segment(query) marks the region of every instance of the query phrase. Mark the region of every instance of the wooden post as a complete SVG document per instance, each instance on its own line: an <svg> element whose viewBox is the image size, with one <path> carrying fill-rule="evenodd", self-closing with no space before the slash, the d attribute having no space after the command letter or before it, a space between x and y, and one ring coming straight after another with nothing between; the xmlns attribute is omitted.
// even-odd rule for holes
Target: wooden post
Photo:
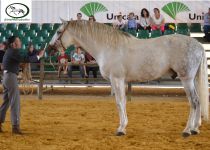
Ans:
<svg viewBox="0 0 210 150"><path fill-rule="evenodd" d="M38 97L41 101L43 94L43 89L44 75L44 59L41 59L40 62L40 79L38 89L37 93L38 91Z"/></svg>
<svg viewBox="0 0 210 150"><path fill-rule="evenodd" d="M128 101L131 101L131 98L132 86L130 81L128 84L127 98Z"/></svg>

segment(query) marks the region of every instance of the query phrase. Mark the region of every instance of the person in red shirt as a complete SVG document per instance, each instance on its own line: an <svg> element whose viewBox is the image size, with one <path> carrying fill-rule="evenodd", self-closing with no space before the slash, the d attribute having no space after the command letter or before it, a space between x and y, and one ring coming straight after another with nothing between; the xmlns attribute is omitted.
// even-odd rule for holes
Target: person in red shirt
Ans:
<svg viewBox="0 0 210 150"><path fill-rule="evenodd" d="M68 56L66 55L64 50L63 49L58 57L58 61L59 65L58 70L58 77L60 77L60 74L63 69L65 75L66 73L67 75L68 61Z"/></svg>

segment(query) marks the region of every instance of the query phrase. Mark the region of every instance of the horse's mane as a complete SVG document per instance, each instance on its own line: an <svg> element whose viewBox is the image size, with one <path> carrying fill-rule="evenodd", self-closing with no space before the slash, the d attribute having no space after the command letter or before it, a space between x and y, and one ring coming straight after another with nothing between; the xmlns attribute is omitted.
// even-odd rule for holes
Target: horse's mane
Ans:
<svg viewBox="0 0 210 150"><path fill-rule="evenodd" d="M69 21L68 26L69 24L70 29L73 29L73 31L78 37L79 35L81 39L85 33L87 35L95 41L102 42L105 44L115 47L119 46L120 43L127 43L129 39L133 38L130 34L126 33L107 25L100 23L96 22L92 22L84 20L79 20L81 21Z"/></svg>

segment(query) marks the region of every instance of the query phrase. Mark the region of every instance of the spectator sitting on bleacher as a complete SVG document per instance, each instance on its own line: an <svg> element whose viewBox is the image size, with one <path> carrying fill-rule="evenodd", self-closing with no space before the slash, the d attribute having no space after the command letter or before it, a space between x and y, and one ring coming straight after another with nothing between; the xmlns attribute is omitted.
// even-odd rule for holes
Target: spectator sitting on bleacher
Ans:
<svg viewBox="0 0 210 150"><path fill-rule="evenodd" d="M146 30L151 31L151 25L150 27L151 23L151 18L149 12L146 8L143 8L141 11L140 24L141 25L137 28L141 30Z"/></svg>
<svg viewBox="0 0 210 150"><path fill-rule="evenodd" d="M71 79L72 77L72 71L78 69L78 67L80 71L80 75L83 79L86 75L87 77L86 68L84 65L79 65L85 62L85 57L81 50L81 47L77 47L76 49L71 56L71 63L68 67L68 75ZM75 65L76 64L78 65Z"/></svg>
<svg viewBox="0 0 210 150"><path fill-rule="evenodd" d="M82 20L82 14L81 13L77 13L77 20Z"/></svg>
<svg viewBox="0 0 210 150"><path fill-rule="evenodd" d="M98 66L88 66L86 67L87 77L89 77L89 72L92 71L94 79L95 78L97 78L97 71L99 70ZM87 52L85 54L85 62L88 64L96 64L96 60Z"/></svg>
<svg viewBox="0 0 210 150"><path fill-rule="evenodd" d="M30 57L38 55L38 51L34 48L33 44L30 42L28 45L28 51L27 56ZM38 59L37 61L32 63L33 64L29 64L31 65L31 70L34 70L32 71L36 70L36 72L39 68L39 64L35 64L35 63L39 63L40 62Z"/></svg>
<svg viewBox="0 0 210 150"><path fill-rule="evenodd" d="M94 16L92 15L90 16L89 17L89 21L91 22L95 22L96 20Z"/></svg>
<svg viewBox="0 0 210 150"><path fill-rule="evenodd" d="M130 13L129 14L127 24L128 31L129 30L136 30L137 28L137 24L136 20L134 16L134 13L132 12Z"/></svg>
<svg viewBox="0 0 210 150"><path fill-rule="evenodd" d="M27 55L30 56L34 56L38 54L38 52L34 47L32 43L30 42L28 45L28 51ZM37 62L39 62L38 59Z"/></svg>
<svg viewBox="0 0 210 150"><path fill-rule="evenodd" d="M58 57L58 61L59 65L58 70L58 77L60 77L60 74L63 69L63 73L66 74L67 74L68 64L68 56L66 55L64 50L63 49L60 53L60 55Z"/></svg>
<svg viewBox="0 0 210 150"><path fill-rule="evenodd" d="M208 41L208 35L209 37L209 42L210 40L210 32L209 34L210 30L210 7L208 13L207 12L204 16L204 27L203 27L205 35L204 38L207 38Z"/></svg>
<svg viewBox="0 0 210 150"><path fill-rule="evenodd" d="M164 17L160 14L160 10L158 8L154 8L154 15L152 19L152 27L151 25L153 31L154 30L161 30L162 32L163 34L164 32L165 28L164 30L165 21Z"/></svg>
<svg viewBox="0 0 210 150"><path fill-rule="evenodd" d="M125 27L125 22L123 20L122 15L120 12L118 16L117 14L117 21L113 23L113 28L123 30Z"/></svg>

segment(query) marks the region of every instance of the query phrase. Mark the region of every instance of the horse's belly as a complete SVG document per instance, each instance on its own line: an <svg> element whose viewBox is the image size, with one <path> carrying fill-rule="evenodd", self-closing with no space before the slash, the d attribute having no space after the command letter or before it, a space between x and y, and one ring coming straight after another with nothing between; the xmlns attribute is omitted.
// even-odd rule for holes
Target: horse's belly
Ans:
<svg viewBox="0 0 210 150"><path fill-rule="evenodd" d="M168 72L168 68L169 69L167 65L160 67L156 66L144 67L142 67L130 69L129 70L127 73L126 78L127 81L138 81L142 82L147 81L154 80L159 78Z"/></svg>
<svg viewBox="0 0 210 150"><path fill-rule="evenodd" d="M131 81L138 81L142 82L154 80L160 77L162 75L150 75L144 74L146 75L130 75L126 76L126 81L130 82Z"/></svg>

